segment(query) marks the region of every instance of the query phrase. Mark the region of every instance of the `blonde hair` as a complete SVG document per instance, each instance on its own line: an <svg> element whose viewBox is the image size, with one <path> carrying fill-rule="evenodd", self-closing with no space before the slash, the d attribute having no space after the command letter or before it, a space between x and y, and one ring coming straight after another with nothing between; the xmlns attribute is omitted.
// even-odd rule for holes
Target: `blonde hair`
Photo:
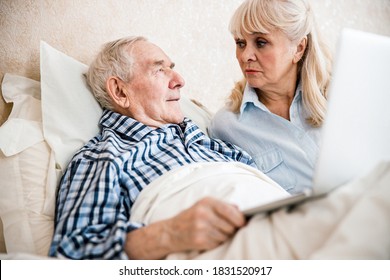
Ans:
<svg viewBox="0 0 390 280"><path fill-rule="evenodd" d="M132 48L137 41L147 41L146 38L139 36L130 36L106 43L90 65L86 74L85 74L87 83L91 89L96 99L102 108L113 109L112 101L106 90L106 81L111 75L119 78L125 82L129 82L131 80L133 72L132 73L134 59L131 55Z"/></svg>
<svg viewBox="0 0 390 280"><path fill-rule="evenodd" d="M320 126L324 119L326 111L326 105L327 91L331 77L331 66L332 62L331 55L327 47L321 39L316 26L312 10L307 0L246 0L235 12L230 22L229 29L233 36L241 38L243 33L253 34L255 32L268 33L272 30L280 30L293 42L298 42L307 35L307 46L304 55L298 65L298 71L302 85L304 107L308 110L309 114L308 122L313 126ZM229 98L229 108L234 112L239 112L243 96L243 92L247 81L244 79L236 83Z"/></svg>

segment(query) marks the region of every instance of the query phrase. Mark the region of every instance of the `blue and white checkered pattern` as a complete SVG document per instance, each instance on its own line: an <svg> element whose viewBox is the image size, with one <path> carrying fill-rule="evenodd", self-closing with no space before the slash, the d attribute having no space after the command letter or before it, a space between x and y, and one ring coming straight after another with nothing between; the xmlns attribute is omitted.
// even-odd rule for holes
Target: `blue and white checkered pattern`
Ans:
<svg viewBox="0 0 390 280"><path fill-rule="evenodd" d="M103 113L100 123L102 128L101 133L92 139L75 155L62 178L58 195L55 232L49 254L53 256L77 259L83 258L90 259L127 259L123 249L128 232L143 225L130 223L130 209L142 190L155 179L167 172L178 167L196 162L218 162L239 161L250 165L254 165L252 158L245 152L231 144L209 138L192 122L186 118L182 124L168 124L157 129L153 129L131 118L107 110Z"/></svg>

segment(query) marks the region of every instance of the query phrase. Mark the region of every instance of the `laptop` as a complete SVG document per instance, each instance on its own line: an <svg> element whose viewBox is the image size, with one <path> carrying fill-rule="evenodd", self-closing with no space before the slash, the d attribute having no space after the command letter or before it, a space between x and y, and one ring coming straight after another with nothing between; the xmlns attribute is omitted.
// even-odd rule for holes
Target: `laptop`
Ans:
<svg viewBox="0 0 390 280"><path fill-rule="evenodd" d="M247 217L257 213L269 212L286 207L290 207L307 200L324 196L331 191L355 178L361 177L370 171L380 162L384 160L390 160L390 37L383 36L351 29L342 29L336 53L328 97L328 105L327 114L321 130L321 143L317 162L315 166L312 188L277 201L244 210L243 212Z"/></svg>

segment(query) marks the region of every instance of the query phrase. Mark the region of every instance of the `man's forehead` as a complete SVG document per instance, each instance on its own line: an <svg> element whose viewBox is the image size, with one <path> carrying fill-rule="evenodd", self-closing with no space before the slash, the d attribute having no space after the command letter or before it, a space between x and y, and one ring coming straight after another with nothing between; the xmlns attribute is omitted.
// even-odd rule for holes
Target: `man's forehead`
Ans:
<svg viewBox="0 0 390 280"><path fill-rule="evenodd" d="M133 50L132 52L134 56L135 61L139 63L145 64L149 66L161 65L170 64L172 63L170 59L161 48L160 48L154 44L146 41L140 41L135 45Z"/></svg>

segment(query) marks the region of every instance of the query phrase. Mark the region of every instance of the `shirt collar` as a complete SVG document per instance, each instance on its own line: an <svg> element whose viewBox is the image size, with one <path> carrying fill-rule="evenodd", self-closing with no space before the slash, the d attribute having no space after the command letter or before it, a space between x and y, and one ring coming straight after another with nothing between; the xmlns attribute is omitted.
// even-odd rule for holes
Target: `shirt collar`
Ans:
<svg viewBox="0 0 390 280"><path fill-rule="evenodd" d="M115 130L117 132L133 139L140 142L142 138L152 132L153 134L156 130L130 117L112 111L105 109L100 121L100 125L103 127ZM198 126L189 119L185 117L182 123L178 124L167 124L160 127L160 129L164 130L170 127L174 126L180 130L181 130L184 135L186 145L189 145L194 142L199 140L204 139L205 135L199 128Z"/></svg>
<svg viewBox="0 0 390 280"><path fill-rule="evenodd" d="M254 88L250 87L247 82L245 87L243 95L243 99L240 108L240 118L244 113L246 108L251 104L256 107L264 111L269 112L268 108L260 101L259 100L256 92ZM292 104L293 104L301 100L302 90L302 86L300 81L297 86L296 90Z"/></svg>
<svg viewBox="0 0 390 280"><path fill-rule="evenodd" d="M243 95L243 99L240 108L240 115L242 115L247 107L249 106L247 105L253 104L254 106L259 108L264 111L268 111L268 110L264 104L259 101L257 94L254 88L250 87L247 82L245 87Z"/></svg>
<svg viewBox="0 0 390 280"><path fill-rule="evenodd" d="M108 128L114 130L119 133L127 136L139 141L146 135L154 130L150 127L147 126L132 118L106 109L103 112L102 116L100 120L100 125L105 128Z"/></svg>
<svg viewBox="0 0 390 280"><path fill-rule="evenodd" d="M167 124L159 128L162 129L168 129L172 127L173 126L175 127L176 131L180 131L180 134L182 134L184 139L184 143L187 147L191 145L192 143L205 139L205 135L202 131L193 121L186 117L185 117L183 121L181 123L177 124Z"/></svg>
<svg viewBox="0 0 390 280"><path fill-rule="evenodd" d="M205 135L199 127L189 119L187 118L185 118L182 124L186 125L185 126L184 130L185 145L188 146L192 144L194 142L205 139L206 136Z"/></svg>

